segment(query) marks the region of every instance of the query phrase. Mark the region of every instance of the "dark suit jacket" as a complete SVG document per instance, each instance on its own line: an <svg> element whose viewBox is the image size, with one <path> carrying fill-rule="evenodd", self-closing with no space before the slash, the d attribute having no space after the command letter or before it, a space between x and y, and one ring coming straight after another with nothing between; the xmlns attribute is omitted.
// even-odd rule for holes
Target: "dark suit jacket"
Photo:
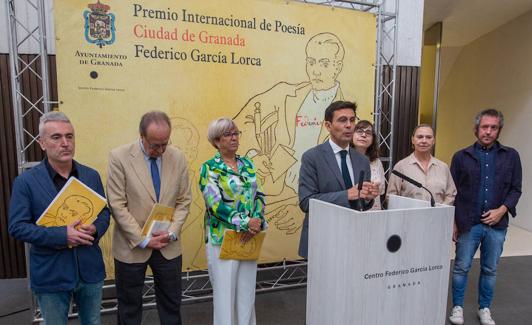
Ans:
<svg viewBox="0 0 532 325"><path fill-rule="evenodd" d="M302 229L299 250L299 255L308 259L309 199L316 199L350 208L351 205L348 199L347 189L344 183L343 178L332 148L328 141L305 152L302 157L299 181L299 204L302 211L305 212L305 218ZM358 182L358 176L360 171L364 171L364 181L370 181L371 177L370 167L368 158L351 148L349 152L353 170L355 182ZM373 204L372 200L370 205L363 207L367 210Z"/></svg>
<svg viewBox="0 0 532 325"><path fill-rule="evenodd" d="M80 246L73 248L68 248L66 226L60 227L42 227L34 224L58 193L54 184L43 161L33 168L23 173L15 179L9 209L9 233L16 239L32 244L29 255L31 286L32 290L37 293L46 293L73 290L80 279L88 283L95 283L101 281L105 278L105 270L101 251L98 245L99 238L103 236L109 225L109 211L106 207L101 211L94 223L97 230L96 238L92 246ZM95 170L75 162L79 180L103 196L105 196L102 183L99 174Z"/></svg>

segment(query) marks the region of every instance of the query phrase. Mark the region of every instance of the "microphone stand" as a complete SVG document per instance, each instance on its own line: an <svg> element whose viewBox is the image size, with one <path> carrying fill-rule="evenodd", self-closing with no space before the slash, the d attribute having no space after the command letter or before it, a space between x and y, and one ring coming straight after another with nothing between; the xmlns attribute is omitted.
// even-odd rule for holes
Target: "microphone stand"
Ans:
<svg viewBox="0 0 532 325"><path fill-rule="evenodd" d="M405 181L419 188L422 188L428 192L430 196L430 201L431 207L435 207L435 200L430 190L429 190L419 182L401 173L396 170L392 170L392 173Z"/></svg>
<svg viewBox="0 0 532 325"><path fill-rule="evenodd" d="M430 190L429 190L424 186L422 186L420 187L424 189L429 193L430 197L430 201L431 207L435 207L435 200L433 196L433 195Z"/></svg>

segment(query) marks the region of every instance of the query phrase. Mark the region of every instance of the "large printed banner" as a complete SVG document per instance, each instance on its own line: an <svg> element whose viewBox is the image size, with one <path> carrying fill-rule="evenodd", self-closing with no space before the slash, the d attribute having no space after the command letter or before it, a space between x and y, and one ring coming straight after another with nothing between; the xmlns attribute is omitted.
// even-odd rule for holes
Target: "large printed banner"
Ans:
<svg viewBox="0 0 532 325"><path fill-rule="evenodd" d="M296 2L264 0L207 0L199 1L157 0L118 1L104 0L56 0L54 5L58 82L60 109L70 117L76 129L77 144L76 159L97 169L105 179L108 153L111 149L138 139L138 124L142 114L153 109L165 110L171 118L173 128L171 138L172 144L184 151L188 159L193 196L191 210L182 233L184 250L183 265L185 270L206 269L203 239L204 203L197 185L200 164L214 155L215 149L208 143L206 135L209 122L221 116L233 117L243 133L238 153L253 157L267 196L267 217L269 228L261 256L261 262L298 259L297 250L303 217L297 203L299 162L303 152L326 139L327 133L322 124L325 108L333 101L343 99L357 102L359 117L369 119L373 110L374 68L376 41L375 17L371 14L342 9ZM113 274L110 230L102 242L108 273Z"/></svg>

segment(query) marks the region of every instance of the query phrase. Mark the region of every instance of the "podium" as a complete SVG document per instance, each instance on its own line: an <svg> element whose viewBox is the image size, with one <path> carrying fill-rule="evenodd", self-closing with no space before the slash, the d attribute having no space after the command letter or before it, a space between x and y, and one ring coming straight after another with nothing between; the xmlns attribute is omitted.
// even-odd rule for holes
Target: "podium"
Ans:
<svg viewBox="0 0 532 325"><path fill-rule="evenodd" d="M445 324L449 276L454 207L444 205L430 206L429 202L391 195L388 210L359 212L318 200L310 200L308 275L306 323L312 325L324 324L351 325L432 325Z"/></svg>

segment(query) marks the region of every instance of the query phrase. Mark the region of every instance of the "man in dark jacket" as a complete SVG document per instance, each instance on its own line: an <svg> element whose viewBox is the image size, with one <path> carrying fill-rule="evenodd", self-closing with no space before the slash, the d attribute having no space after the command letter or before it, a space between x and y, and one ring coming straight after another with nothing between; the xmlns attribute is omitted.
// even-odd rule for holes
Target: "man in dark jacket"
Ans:
<svg viewBox="0 0 532 325"><path fill-rule="evenodd" d="M46 158L36 166L17 177L14 182L9 211L9 233L17 239L31 244L29 259L31 288L37 298L41 312L46 324L67 324L70 301L73 296L77 305L81 324L100 324L100 311L103 281L106 276L101 251L98 245L99 240L105 233L109 225L109 211L106 207L100 212L92 225L80 225L78 220L67 226L47 227L39 226L35 223L72 175L102 196L104 196L103 186L98 172L73 160L75 149L74 129L68 118L61 112L49 112L41 117L39 127L39 144L46 154Z"/></svg>
<svg viewBox="0 0 532 325"><path fill-rule="evenodd" d="M463 324L463 305L468 273L475 253L480 245L481 255L480 261L481 267L478 298L479 307L478 316L482 325L494 325L489 308L492 301L498 263L502 252L508 225L508 215L516 216L516 206L521 195L522 172L520 158L516 150L502 145L497 141L504 123L503 113L494 109L486 109L478 114L475 119L475 134L478 139L476 143L455 153L451 165L451 173L457 188L457 195L455 201L455 216L454 239L456 243L456 255L452 277L453 310L450 318L451 324Z"/></svg>
<svg viewBox="0 0 532 325"><path fill-rule="evenodd" d="M356 122L356 103L343 101L335 101L325 110L324 125L330 136L329 140L315 147L308 150L303 154L299 180L299 205L305 216L299 244L299 255L304 258L308 258L309 214L309 207L310 199L315 199L345 207L360 210L370 209L373 205L374 199L379 193L379 184L371 182L371 172L368 158L357 152L350 144L352 140ZM359 192L358 188L359 176L362 171L363 183Z"/></svg>

